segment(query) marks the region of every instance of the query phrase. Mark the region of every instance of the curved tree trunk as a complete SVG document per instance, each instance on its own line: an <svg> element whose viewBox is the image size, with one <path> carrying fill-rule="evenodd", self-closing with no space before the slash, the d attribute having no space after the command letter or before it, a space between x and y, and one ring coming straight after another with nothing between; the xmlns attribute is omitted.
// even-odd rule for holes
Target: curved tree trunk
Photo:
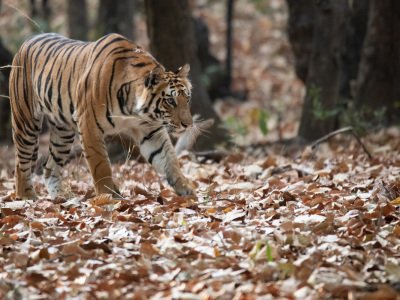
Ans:
<svg viewBox="0 0 400 300"><path fill-rule="evenodd" d="M400 4L398 0L371 0L371 7L366 39L365 40L356 88L356 105L361 108L364 107L371 109L371 113L386 106L387 114L387 121L390 123L400 119L400 87L399 83L400 73Z"/></svg>
<svg viewBox="0 0 400 300"><path fill-rule="evenodd" d="M209 148L216 144L226 139L225 131L217 127L220 123L217 115L214 110L208 94L202 83L201 76L201 69L197 53L193 24L190 8L187 0L171 0L167 1L151 0L146 0L145 5L146 9L148 34L150 39L150 52L169 70L175 70L186 63L191 65L190 77L193 84L192 112L200 114L202 118L214 118L216 121L214 126L207 135L207 138L201 137L196 144L196 148Z"/></svg>

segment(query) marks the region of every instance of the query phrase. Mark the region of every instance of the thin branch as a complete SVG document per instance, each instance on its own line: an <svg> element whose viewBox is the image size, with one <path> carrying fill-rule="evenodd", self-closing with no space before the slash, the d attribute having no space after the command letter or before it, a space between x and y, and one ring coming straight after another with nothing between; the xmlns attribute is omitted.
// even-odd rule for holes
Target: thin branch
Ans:
<svg viewBox="0 0 400 300"><path fill-rule="evenodd" d="M42 34L43 32L43 31L39 24L23 12L20 9L13 5L7 2L4 2L4 4L14 9L24 17L37 27Z"/></svg>
<svg viewBox="0 0 400 300"><path fill-rule="evenodd" d="M0 94L0 98L4 98L9 99L11 98L9 96Z"/></svg>
<svg viewBox="0 0 400 300"><path fill-rule="evenodd" d="M345 127L334 131L322 137L311 144L310 146L312 150L316 148L316 146L317 146L322 143L325 142L336 135L347 132L351 132L351 133L355 138L357 141L361 146L370 159L372 159L372 155L371 154L363 143L360 138L355 132L353 128L354 127L348 126L350 127Z"/></svg>

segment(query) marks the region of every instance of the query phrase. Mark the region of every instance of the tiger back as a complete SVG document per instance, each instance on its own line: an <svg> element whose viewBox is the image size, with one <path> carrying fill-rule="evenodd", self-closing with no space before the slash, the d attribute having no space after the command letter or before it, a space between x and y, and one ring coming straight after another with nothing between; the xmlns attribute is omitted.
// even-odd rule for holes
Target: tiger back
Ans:
<svg viewBox="0 0 400 300"><path fill-rule="evenodd" d="M10 98L12 110L12 120L13 136L16 152L15 180L17 198L36 198L35 192L32 184L31 173L37 159L38 139L44 115L48 118L50 129L49 155L45 167L45 176L48 192L52 198L62 193L60 181L61 169L66 163L76 135L78 135L93 179L96 193L112 193L119 196L119 191L112 177L110 164L103 136L122 132L131 136L140 147L141 153L155 168L158 172L165 174L168 181L179 195L193 194L193 185L182 173L170 139L169 134L180 134L193 124L189 106L191 95L191 85L188 79L189 66L185 65L175 72L167 71L153 56L122 36L115 34L110 34L94 42L85 42L69 39L57 34L43 34L34 37L23 44L15 56L10 77Z"/></svg>

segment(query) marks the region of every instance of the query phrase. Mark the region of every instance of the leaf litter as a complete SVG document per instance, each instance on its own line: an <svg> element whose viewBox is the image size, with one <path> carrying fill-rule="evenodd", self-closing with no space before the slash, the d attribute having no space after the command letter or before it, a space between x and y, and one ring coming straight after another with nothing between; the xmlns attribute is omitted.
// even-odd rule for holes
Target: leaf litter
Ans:
<svg viewBox="0 0 400 300"><path fill-rule="evenodd" d="M0 240L0 292L1 298L57 299L94 299L98 298L167 299L297 299L343 298L360 299L398 299L400 276L400 217L399 213L400 181L400 148L395 139L388 144L390 148L369 160L353 140L343 137L329 142L330 151L315 150L312 156L305 158L300 155L286 155L266 147L264 155L254 154L252 147L243 147L240 152L227 155L220 163L209 161L205 163L193 155L184 155L181 160L183 170L197 185L197 197L178 197L149 165L132 161L113 166L124 199L112 199L110 195L93 196L88 172L74 161L66 167L65 183L70 186L73 196L57 201L48 200L46 191L38 176L36 188L40 196L38 201L14 201L13 188L3 188L0 192L1 201ZM364 139L372 150L377 148L376 134ZM2 179L13 184L12 172ZM284 168L279 172L273 175L272 168Z"/></svg>

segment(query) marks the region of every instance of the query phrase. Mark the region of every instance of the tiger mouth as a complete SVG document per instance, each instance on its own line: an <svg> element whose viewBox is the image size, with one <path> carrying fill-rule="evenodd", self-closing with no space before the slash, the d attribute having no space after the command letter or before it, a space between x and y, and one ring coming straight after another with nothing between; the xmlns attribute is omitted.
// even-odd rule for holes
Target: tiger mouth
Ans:
<svg viewBox="0 0 400 300"><path fill-rule="evenodd" d="M176 126L176 125L169 124L168 127L168 131L169 133L178 135L183 134L186 130L186 128Z"/></svg>

